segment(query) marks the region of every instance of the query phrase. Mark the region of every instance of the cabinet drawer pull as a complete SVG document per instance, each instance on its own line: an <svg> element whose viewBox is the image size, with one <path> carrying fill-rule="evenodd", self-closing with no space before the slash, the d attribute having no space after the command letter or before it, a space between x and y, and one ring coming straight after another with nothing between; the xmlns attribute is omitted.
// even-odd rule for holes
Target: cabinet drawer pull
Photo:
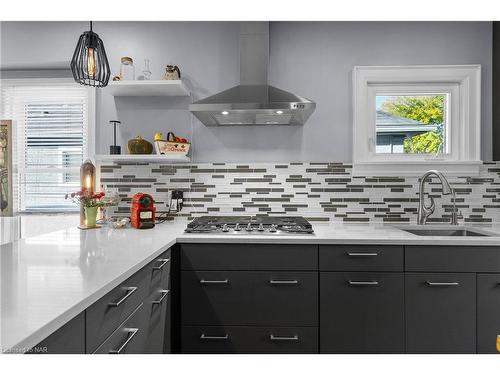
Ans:
<svg viewBox="0 0 500 375"><path fill-rule="evenodd" d="M294 285L299 284L299 281L297 280L269 280L269 283L273 285Z"/></svg>
<svg viewBox="0 0 500 375"><path fill-rule="evenodd" d="M201 279L200 282L200 284L227 284L229 283L229 279L217 280L209 280Z"/></svg>
<svg viewBox="0 0 500 375"><path fill-rule="evenodd" d="M223 336L208 336L203 333L200 335L200 339L203 340L227 340L229 337L228 333Z"/></svg>
<svg viewBox="0 0 500 375"><path fill-rule="evenodd" d="M137 328L128 328L125 330L129 333L128 334L127 338L119 348L115 350L111 350L110 349L109 354L121 354L121 353L131 341L135 336L138 333L139 329Z"/></svg>
<svg viewBox="0 0 500 375"><path fill-rule="evenodd" d="M378 256L378 253L376 252L347 252L347 255L351 257L373 257Z"/></svg>
<svg viewBox="0 0 500 375"><path fill-rule="evenodd" d="M374 286L379 285L379 282L377 281L356 281L348 280L348 284L352 286Z"/></svg>
<svg viewBox="0 0 500 375"><path fill-rule="evenodd" d="M164 299L165 299L169 292L169 290L161 290L162 295L161 296L159 300L152 301L152 304L161 304Z"/></svg>
<svg viewBox="0 0 500 375"><path fill-rule="evenodd" d="M115 302L112 302L108 303L108 306L114 307L118 307L119 306L133 294L138 288L136 287L128 287L124 289L128 291L127 292L124 297L122 297L119 301Z"/></svg>
<svg viewBox="0 0 500 375"><path fill-rule="evenodd" d="M153 271L160 270L170 261L170 258L167 258L163 259L157 259L158 262L163 262L160 265L153 267Z"/></svg>
<svg viewBox="0 0 500 375"><path fill-rule="evenodd" d="M270 340L273 341L298 341L299 339L298 335L288 336L279 336L271 334L270 335Z"/></svg>
<svg viewBox="0 0 500 375"><path fill-rule="evenodd" d="M459 282L436 282L426 281L426 284L429 286L459 286Z"/></svg>

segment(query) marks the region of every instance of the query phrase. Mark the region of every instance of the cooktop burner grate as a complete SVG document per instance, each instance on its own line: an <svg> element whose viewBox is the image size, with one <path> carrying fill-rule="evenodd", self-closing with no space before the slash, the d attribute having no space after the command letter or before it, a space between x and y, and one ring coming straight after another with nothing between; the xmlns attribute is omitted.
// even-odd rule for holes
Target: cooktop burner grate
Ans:
<svg viewBox="0 0 500 375"><path fill-rule="evenodd" d="M205 216L194 219L188 226L185 231L189 233L218 233L241 234L248 234L252 233L259 234L311 234L314 232L312 226L307 220L302 217L294 216L254 216Z"/></svg>

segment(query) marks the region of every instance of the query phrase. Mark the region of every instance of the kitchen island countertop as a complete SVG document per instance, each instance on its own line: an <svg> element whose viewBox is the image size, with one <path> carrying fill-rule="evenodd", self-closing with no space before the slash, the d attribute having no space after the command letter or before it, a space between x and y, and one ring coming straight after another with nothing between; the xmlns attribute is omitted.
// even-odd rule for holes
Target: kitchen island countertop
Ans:
<svg viewBox="0 0 500 375"><path fill-rule="evenodd" d="M1 246L0 260L1 282L1 334L0 349L4 352L25 352L48 336L135 273L175 243L194 243L223 242L227 243L326 244L377 244L498 246L500 252L500 224L479 225L474 227L495 235L490 237L423 237L403 231L405 225L371 224L313 223L315 234L308 235L237 234L185 234L186 221L177 221L158 225L150 230L121 229L117 230L106 228L82 231L72 228L21 240Z"/></svg>

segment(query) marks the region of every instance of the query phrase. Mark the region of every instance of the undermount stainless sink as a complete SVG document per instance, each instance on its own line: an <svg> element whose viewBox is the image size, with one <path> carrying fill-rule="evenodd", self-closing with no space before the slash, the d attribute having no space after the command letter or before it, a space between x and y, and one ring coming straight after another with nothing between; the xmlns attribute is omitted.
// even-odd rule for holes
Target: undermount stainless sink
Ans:
<svg viewBox="0 0 500 375"><path fill-rule="evenodd" d="M447 236L470 237L489 237L493 235L489 233L473 229L465 228L403 228L399 228L405 231L416 235L423 236Z"/></svg>

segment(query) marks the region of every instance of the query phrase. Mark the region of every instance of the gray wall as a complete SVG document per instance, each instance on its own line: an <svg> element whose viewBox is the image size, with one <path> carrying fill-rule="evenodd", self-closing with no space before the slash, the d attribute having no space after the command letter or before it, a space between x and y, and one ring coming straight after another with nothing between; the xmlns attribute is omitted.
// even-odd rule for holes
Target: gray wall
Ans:
<svg viewBox="0 0 500 375"><path fill-rule="evenodd" d="M126 140L138 134L151 138L154 132L171 130L194 141L194 161L350 161L352 152L351 97L351 69L356 65L455 64L481 64L483 69L482 86L482 154L484 160L490 160L492 153L491 141L492 49L491 22L272 22L270 26L270 83L317 101L317 109L304 127L240 127L206 128L187 112L188 98L112 98L104 88L98 96L97 151L106 154L112 133L107 121L118 118L123 122L120 135L122 145L126 145ZM137 75L142 69L143 59L147 57L152 61L153 77L159 77L165 64L170 63L178 64L195 100L237 84L239 78L238 23L186 22L97 22L93 28L103 38L113 72L118 70L120 56L134 57ZM3 22L1 26L1 69L31 69L38 64L45 68L60 68L65 66L71 57L78 35L89 26L83 22L31 22Z"/></svg>

